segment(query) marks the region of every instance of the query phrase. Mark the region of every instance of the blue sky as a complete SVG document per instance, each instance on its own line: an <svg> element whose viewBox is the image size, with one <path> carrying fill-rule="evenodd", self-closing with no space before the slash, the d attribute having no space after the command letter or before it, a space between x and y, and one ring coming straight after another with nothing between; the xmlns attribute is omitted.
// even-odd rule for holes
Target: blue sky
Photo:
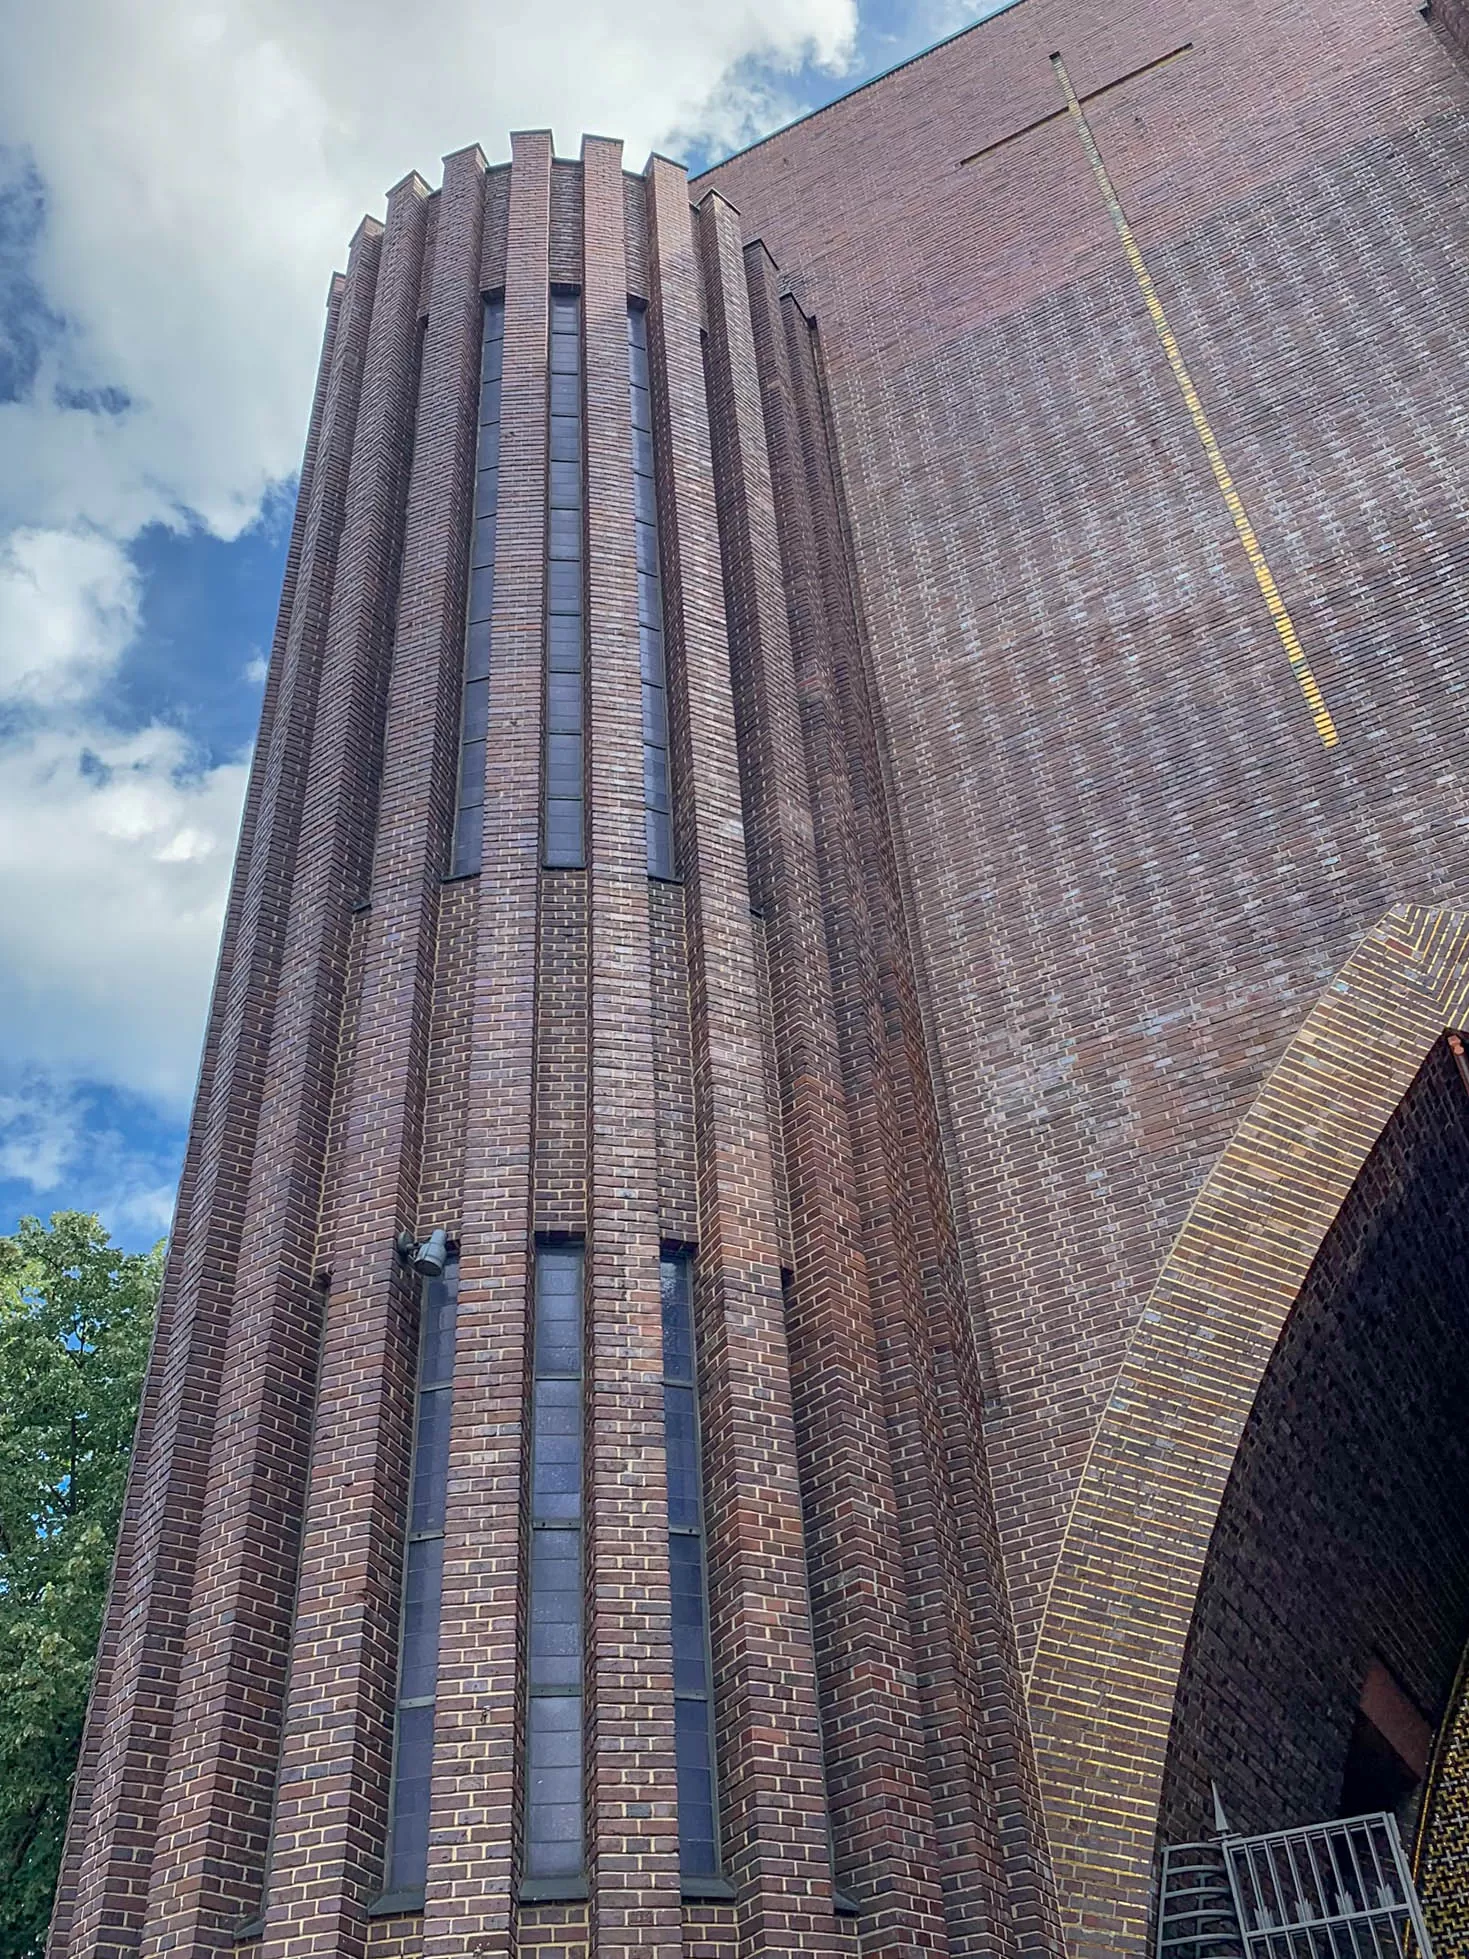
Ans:
<svg viewBox="0 0 1469 1959"><path fill-rule="evenodd" d="M327 281L362 210L381 211L383 190L412 166L437 182L439 156L472 140L503 157L510 127L551 126L572 155L582 129L621 131L633 167L654 147L701 166L854 86L974 19L941 0L751 0L705 12L665 0L631 10L592 0L527 11L509 0L225 0L74 0L65 8L0 0L0 905L0 1232L22 1214L96 1208L121 1242L141 1247L167 1229L277 592Z"/></svg>

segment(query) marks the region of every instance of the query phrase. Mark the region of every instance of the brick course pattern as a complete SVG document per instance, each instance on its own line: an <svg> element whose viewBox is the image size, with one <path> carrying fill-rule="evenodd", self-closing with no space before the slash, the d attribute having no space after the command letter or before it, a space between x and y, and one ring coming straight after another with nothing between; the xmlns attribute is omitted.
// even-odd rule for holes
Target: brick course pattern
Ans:
<svg viewBox="0 0 1469 1959"><path fill-rule="evenodd" d="M1240 1687L1262 1633L1251 1575L1280 1550L1259 1491L1306 1477L1343 1532L1365 1507L1327 1403L1376 1392L1375 1435L1426 1385L1427 1281L1410 1350L1371 1383L1340 1329L1450 1251L1464 1086L1441 1036L1469 1018L1461 724L1468 645L1463 137L1469 100L1461 0L1308 0L1286 13L1210 0L1025 0L696 181L660 156L634 176L609 138L558 159L544 130L447 158L439 191L405 178L334 281L271 673L52 1935L51 1959L238 1951L265 1959L1142 1958L1158 1829L1190 1831L1210 1760L1242 1818L1329 1803L1349 1676L1371 1644L1439 1719L1469 1613L1452 1519L1415 1536L1400 1642L1322 1585L1276 1586L1280 1650L1330 1652L1335 1698ZM584 1240L584 1880L537 1891L523 1880L529 1312L535 1234ZM395 1243L440 1227L459 1245L458 1324L424 1893L383 1896L419 1297ZM693 1254L723 1876L685 1885L678 1859L658 1256ZM585 867L541 865L551 288L581 292L585 433ZM503 298L504 340L482 872L450 879L484 295ZM628 299L646 303L677 870L647 877L627 328ZM1462 1835L1453 1723L1441 1743L1423 1865L1441 1924ZM1339 736L1328 748L1292 669L1290 626ZM1310 1432L1290 1428L1303 1368L1323 1403Z"/></svg>

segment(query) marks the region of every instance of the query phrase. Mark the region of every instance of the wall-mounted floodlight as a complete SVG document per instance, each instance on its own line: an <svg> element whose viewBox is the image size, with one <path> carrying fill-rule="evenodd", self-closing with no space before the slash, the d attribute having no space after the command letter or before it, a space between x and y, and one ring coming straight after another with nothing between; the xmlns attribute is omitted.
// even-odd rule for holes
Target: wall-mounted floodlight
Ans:
<svg viewBox="0 0 1469 1959"><path fill-rule="evenodd" d="M400 1233L396 1249L417 1275L431 1279L442 1276L448 1260L447 1234L443 1228L435 1228L424 1242L416 1242L408 1232Z"/></svg>

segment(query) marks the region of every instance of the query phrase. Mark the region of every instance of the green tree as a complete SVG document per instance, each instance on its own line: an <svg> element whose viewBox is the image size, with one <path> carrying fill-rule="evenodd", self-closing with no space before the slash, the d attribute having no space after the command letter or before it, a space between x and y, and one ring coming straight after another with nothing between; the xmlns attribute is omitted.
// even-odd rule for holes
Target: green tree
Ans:
<svg viewBox="0 0 1469 1959"><path fill-rule="evenodd" d="M110 1567L161 1268L162 1246L143 1256L113 1246L95 1216L59 1211L48 1224L23 1219L12 1237L0 1237L0 1959L31 1959L44 1942Z"/></svg>

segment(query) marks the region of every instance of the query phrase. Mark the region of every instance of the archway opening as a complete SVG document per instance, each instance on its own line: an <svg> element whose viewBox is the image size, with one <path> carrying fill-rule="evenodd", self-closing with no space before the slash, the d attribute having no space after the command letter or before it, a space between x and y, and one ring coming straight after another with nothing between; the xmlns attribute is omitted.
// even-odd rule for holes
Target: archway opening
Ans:
<svg viewBox="0 0 1469 1959"><path fill-rule="evenodd" d="M1314 1260L1251 1408L1210 1544L1179 1680L1160 1809L1160 1842L1200 1839L1213 1828L1212 1784L1218 1787L1232 1829L1263 1832L1380 1808L1393 1811L1411 1838L1434 1739L1448 1708L1469 1625L1469 1085L1447 1038L1436 1043L1380 1137Z"/></svg>

